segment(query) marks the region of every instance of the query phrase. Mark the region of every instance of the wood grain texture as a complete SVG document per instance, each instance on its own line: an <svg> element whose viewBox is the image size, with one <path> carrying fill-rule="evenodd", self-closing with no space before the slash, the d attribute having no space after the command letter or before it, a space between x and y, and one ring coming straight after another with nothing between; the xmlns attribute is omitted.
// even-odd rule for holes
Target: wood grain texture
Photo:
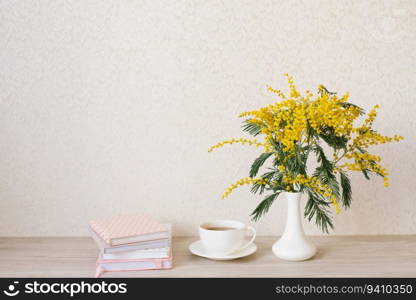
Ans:
<svg viewBox="0 0 416 300"><path fill-rule="evenodd" d="M193 237L174 237L174 266L172 270L105 273L103 277L416 277L416 236L345 236L311 237L319 248L317 255L311 260L303 262L289 262L278 259L271 253L271 247L276 237L261 237L257 238L258 251L251 256L233 261L213 261L192 255L188 250L189 244L197 239ZM0 238L0 277L91 277L94 273L97 248L92 239L86 237L72 238L48 238Z"/></svg>

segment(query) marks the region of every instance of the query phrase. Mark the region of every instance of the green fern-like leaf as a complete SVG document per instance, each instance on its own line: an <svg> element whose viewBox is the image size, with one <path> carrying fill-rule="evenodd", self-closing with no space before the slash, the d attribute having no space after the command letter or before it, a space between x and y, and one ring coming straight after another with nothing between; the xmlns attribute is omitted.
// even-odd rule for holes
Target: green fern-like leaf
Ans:
<svg viewBox="0 0 416 300"><path fill-rule="evenodd" d="M251 188L251 192L255 194L258 193L259 193L259 195L263 194L267 187L268 186L264 184L254 183ZM273 170L272 171L264 173L265 174L261 175L261 178L264 179L269 182L273 180L273 178L277 175L277 171Z"/></svg>
<svg viewBox="0 0 416 300"><path fill-rule="evenodd" d="M334 129L330 127L324 127L326 128L321 128L322 132L318 136L323 139L328 145L335 149L346 149L348 140L349 139L343 136L337 136L335 133Z"/></svg>
<svg viewBox="0 0 416 300"><path fill-rule="evenodd" d="M272 204L278 196L280 193L281 192L277 192L270 195L265 198L260 203L251 214L253 220L256 221L260 219L261 217L267 213Z"/></svg>
<svg viewBox="0 0 416 300"><path fill-rule="evenodd" d="M364 170L362 170L362 172L364 176L367 180L370 180L370 175L369 177L370 173L369 175L370 171L366 169Z"/></svg>
<svg viewBox="0 0 416 300"><path fill-rule="evenodd" d="M323 149L320 145L315 145L315 147L313 149L317 156L318 163L320 163L323 168L329 172L332 172L333 168L333 167L332 163L328 160Z"/></svg>
<svg viewBox="0 0 416 300"><path fill-rule="evenodd" d="M332 218L329 210L328 209L329 203L324 200L320 198L321 197L313 192L314 191L309 190L307 194L308 194L308 199L305 208L304 214L306 218L310 221L314 218L315 220L315 224L325 233L329 233L329 230L334 228Z"/></svg>
<svg viewBox="0 0 416 300"><path fill-rule="evenodd" d="M261 127L256 124L249 122L251 120L249 119L244 121L244 125L242 126L242 130L247 132L253 136L256 136L260 134L261 132Z"/></svg>
<svg viewBox="0 0 416 300"><path fill-rule="evenodd" d="M250 170L249 176L251 177L255 177L257 174L260 168L264 163L273 153L271 152L265 152L267 153L262 153L253 163Z"/></svg>
<svg viewBox="0 0 416 300"><path fill-rule="evenodd" d="M363 109L360 107L354 104L348 102L344 102L340 104L342 105L341 106L345 108L354 107L355 107L359 109L359 114L362 115L365 113L364 109Z"/></svg>
<svg viewBox="0 0 416 300"><path fill-rule="evenodd" d="M321 164L316 169L313 175L318 178L321 183L327 185L332 191L332 192L338 201L340 197L340 187L335 175L333 173L333 163L327 159L323 149L317 144L314 149L314 150L317 155L318 161Z"/></svg>
<svg viewBox="0 0 416 300"><path fill-rule="evenodd" d="M352 196L352 192L350 179L348 177L344 172L340 172L340 181L342 189L342 204L344 208L349 208L351 204Z"/></svg>
<svg viewBox="0 0 416 300"><path fill-rule="evenodd" d="M290 173L294 175L300 174L305 175L306 173L306 161L307 157L306 155L298 145L288 156L287 154L284 160L286 162L284 163Z"/></svg>
<svg viewBox="0 0 416 300"><path fill-rule="evenodd" d="M330 92L326 87L322 86L321 85L322 91L323 92L319 92L320 94L325 93L331 95L335 95L338 93L334 92Z"/></svg>

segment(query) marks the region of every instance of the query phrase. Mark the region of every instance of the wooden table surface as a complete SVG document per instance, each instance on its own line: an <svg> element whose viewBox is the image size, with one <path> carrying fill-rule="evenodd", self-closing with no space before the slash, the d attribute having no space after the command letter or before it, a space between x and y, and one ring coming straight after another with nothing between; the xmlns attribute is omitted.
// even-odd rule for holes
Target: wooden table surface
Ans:
<svg viewBox="0 0 416 300"><path fill-rule="evenodd" d="M173 242L174 252L174 269L166 270L104 273L103 277L416 277L416 235L410 236L330 236L310 237L320 250L313 259L302 262L291 262L280 260L271 253L271 246L277 237L257 237L256 242L258 249L256 253L248 257L232 261L213 261L192 255L188 250L189 244L198 238L192 237L176 237ZM92 239L87 237L57 238L0 238L0 277L90 277L94 276L95 262L98 251L96 246Z"/></svg>

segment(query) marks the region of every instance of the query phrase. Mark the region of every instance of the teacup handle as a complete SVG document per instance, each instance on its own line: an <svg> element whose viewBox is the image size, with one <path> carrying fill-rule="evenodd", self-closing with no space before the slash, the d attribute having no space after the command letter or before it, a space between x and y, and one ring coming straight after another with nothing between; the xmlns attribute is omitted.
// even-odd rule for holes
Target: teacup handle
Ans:
<svg viewBox="0 0 416 300"><path fill-rule="evenodd" d="M256 231L253 227L249 226L248 227L247 225L246 230L250 230L251 231L253 235L250 241L246 244L237 250L233 252L244 250L242 249L244 249L251 245L254 241L256 237Z"/></svg>

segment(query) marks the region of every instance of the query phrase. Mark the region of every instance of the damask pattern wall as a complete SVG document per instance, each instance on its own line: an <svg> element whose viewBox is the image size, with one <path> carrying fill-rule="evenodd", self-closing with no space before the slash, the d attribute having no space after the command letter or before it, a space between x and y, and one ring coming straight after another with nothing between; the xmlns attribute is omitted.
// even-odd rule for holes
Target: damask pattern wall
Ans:
<svg viewBox="0 0 416 300"><path fill-rule="evenodd" d="M403 142L379 148L377 152L384 157L384 165L390 170L392 187L385 189L379 179L368 183L360 176L352 177L354 201L352 209L335 216L336 234L414 234L416 230L416 187L415 182L416 116L416 1L364 1L354 0L332 1L216 1L8 1L0 0L0 236L41 236L87 235L87 221L96 216L135 211L148 212L162 221L173 222L175 235L196 234L197 223L211 219L237 219L250 223L249 214L260 200L245 188L238 189L229 199L220 200L220 195L231 182L247 175L250 162L260 153L255 149L231 146L210 154L206 149L219 140L242 136L238 114L270 103L276 99L266 91L266 85L285 87L284 72L291 73L302 91L322 83L331 90L340 92L351 91L351 100L367 109L378 103L381 107L377 127L386 134L401 134L406 138ZM282 233L286 209L284 199L278 199L267 216L255 225L260 235L276 235ZM321 234L315 226L305 223L308 234Z"/></svg>

